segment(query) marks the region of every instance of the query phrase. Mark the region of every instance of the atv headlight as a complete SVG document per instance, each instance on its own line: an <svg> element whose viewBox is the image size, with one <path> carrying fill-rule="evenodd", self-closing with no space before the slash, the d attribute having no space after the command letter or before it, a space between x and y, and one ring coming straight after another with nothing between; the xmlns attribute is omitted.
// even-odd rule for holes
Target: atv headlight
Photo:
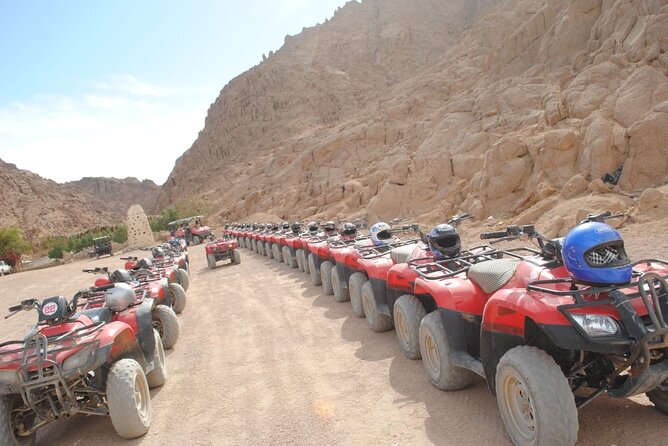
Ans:
<svg viewBox="0 0 668 446"><path fill-rule="evenodd" d="M78 369L80 370L87 364L92 360L94 349L94 344L90 344L68 358L63 362L63 372L66 374L70 373Z"/></svg>
<svg viewBox="0 0 668 446"><path fill-rule="evenodd" d="M594 337L610 336L618 334L620 329L616 321L612 318L607 316L586 314L571 314L573 319L589 336Z"/></svg>

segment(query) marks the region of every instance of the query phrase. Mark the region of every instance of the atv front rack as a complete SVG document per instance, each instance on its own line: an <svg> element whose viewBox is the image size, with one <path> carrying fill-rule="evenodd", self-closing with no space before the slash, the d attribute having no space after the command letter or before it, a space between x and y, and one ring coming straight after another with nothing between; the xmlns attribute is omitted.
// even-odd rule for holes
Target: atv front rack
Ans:
<svg viewBox="0 0 668 446"><path fill-rule="evenodd" d="M389 254L391 250L399 247L408 245L412 244L416 244L420 242L420 238L414 238L412 239L400 240L400 241L383 245L375 246L366 246L359 249L360 257L366 260L372 259L384 256Z"/></svg>
<svg viewBox="0 0 668 446"><path fill-rule="evenodd" d="M504 256L521 259L528 255L531 256L539 254L539 251L529 248L515 248L500 250L488 245L482 245L469 249L463 254L453 258L435 261L433 257L414 259L408 262L409 267L415 271L418 275L427 280L443 280L468 271L471 266L478 263L490 260L505 258Z"/></svg>

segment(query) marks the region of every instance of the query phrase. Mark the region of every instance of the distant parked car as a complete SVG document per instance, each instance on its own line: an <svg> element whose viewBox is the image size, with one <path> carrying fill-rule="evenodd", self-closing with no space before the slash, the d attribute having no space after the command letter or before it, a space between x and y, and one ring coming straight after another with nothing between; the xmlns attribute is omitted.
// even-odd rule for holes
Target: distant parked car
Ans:
<svg viewBox="0 0 668 446"><path fill-rule="evenodd" d="M12 273L12 267L9 265L4 261L0 261L0 275L3 275Z"/></svg>

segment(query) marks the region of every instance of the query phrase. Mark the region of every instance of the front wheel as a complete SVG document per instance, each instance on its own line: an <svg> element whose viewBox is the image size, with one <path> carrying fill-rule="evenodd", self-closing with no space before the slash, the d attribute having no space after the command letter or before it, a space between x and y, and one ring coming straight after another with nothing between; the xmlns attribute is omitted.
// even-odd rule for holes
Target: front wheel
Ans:
<svg viewBox="0 0 668 446"><path fill-rule="evenodd" d="M276 244L274 244L272 248L273 252L274 259L275 259L277 263L283 263L284 258L283 260L282 254L280 249L280 245Z"/></svg>
<svg viewBox="0 0 668 446"><path fill-rule="evenodd" d="M423 365L428 376L433 385L441 390L452 391L462 389L470 385L474 378L474 373L470 370L455 366L452 362L450 356L451 352L447 339L446 331L439 311L435 311L425 316L420 324L419 333L420 350Z"/></svg>
<svg viewBox="0 0 668 446"><path fill-rule="evenodd" d="M303 255L303 250L301 249L297 249L295 255L297 263L298 268L301 272L305 272L304 266Z"/></svg>
<svg viewBox="0 0 668 446"><path fill-rule="evenodd" d="M235 249L233 253L232 262L237 265L241 263L241 256L239 251Z"/></svg>
<svg viewBox="0 0 668 446"><path fill-rule="evenodd" d="M314 252L308 255L308 262L309 270L311 278L311 283L316 286L322 285L320 273L316 266L316 261Z"/></svg>
<svg viewBox="0 0 668 446"><path fill-rule="evenodd" d="M157 305L152 311L152 324L154 329L157 330L161 338L164 349L170 349L174 347L178 340L180 332L177 316L171 308L163 305Z"/></svg>
<svg viewBox="0 0 668 446"><path fill-rule="evenodd" d="M405 357L409 359L421 359L420 351L419 334L420 323L426 315L426 310L420 301L414 295L401 295L394 305L393 314L395 329L401 350Z"/></svg>
<svg viewBox="0 0 668 446"><path fill-rule="evenodd" d="M0 444L11 446L34 446L36 439L36 433L27 434L23 432L24 428L21 415L30 413L29 409L25 406L20 395L14 394L12 395L0 396Z"/></svg>
<svg viewBox="0 0 668 446"><path fill-rule="evenodd" d="M334 266L332 262L328 261L324 261L321 265L320 269L321 281L323 288L324 293L327 295L333 295L332 278L331 274Z"/></svg>
<svg viewBox="0 0 668 446"><path fill-rule="evenodd" d="M212 270L216 268L216 260L214 255L212 254L208 254L207 257L207 264L209 269Z"/></svg>
<svg viewBox="0 0 668 446"><path fill-rule="evenodd" d="M199 236L193 236L192 240L194 245L196 245L200 244L201 240L200 240Z"/></svg>
<svg viewBox="0 0 668 446"><path fill-rule="evenodd" d="M341 302L350 301L349 289L342 286L343 281L340 279L339 274L338 267L334 266L331 272L331 281L334 298L337 302Z"/></svg>
<svg viewBox="0 0 668 446"><path fill-rule="evenodd" d="M508 434L516 445L548 445L569 446L575 444L579 427L577 410L574 397L567 380L560 368L550 355L536 347L518 346L505 353L497 365L495 382L498 406Z"/></svg>
<svg viewBox="0 0 668 446"><path fill-rule="evenodd" d="M152 406L148 383L141 365L133 359L125 358L114 363L108 374L106 388L106 396L110 418L118 435L127 439L137 438L147 433L151 423L152 413Z"/></svg>
<svg viewBox="0 0 668 446"><path fill-rule="evenodd" d="M186 269L180 268L179 267L178 272L179 284L183 287L184 291L187 291L189 287L189 274Z"/></svg>
<svg viewBox="0 0 668 446"><path fill-rule="evenodd" d="M650 401L654 404L657 409L666 414L668 414L668 391L666 390L656 389L651 391L646 393L646 394Z"/></svg>
<svg viewBox="0 0 668 446"><path fill-rule="evenodd" d="M361 318L365 317L364 307L363 307L361 295L363 286L368 280L366 276L363 273L357 272L351 275L349 282L349 288L350 300L352 307L353 314L357 317Z"/></svg>
<svg viewBox="0 0 668 446"><path fill-rule="evenodd" d="M372 286L370 281L368 281L362 286L361 293L361 297L365 315L371 329L375 332L382 332L387 331L393 328L393 322L391 317L381 312L374 294Z"/></svg>

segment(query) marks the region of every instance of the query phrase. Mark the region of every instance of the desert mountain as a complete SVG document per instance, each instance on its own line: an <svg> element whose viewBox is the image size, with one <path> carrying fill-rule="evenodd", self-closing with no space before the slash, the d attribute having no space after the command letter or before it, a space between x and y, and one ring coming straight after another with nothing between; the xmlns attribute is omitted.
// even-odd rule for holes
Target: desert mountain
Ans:
<svg viewBox="0 0 668 446"><path fill-rule="evenodd" d="M191 148L180 158L165 185L161 200L164 205L187 196L207 198L221 217L237 220L264 210L284 218L345 216L366 211L371 217L416 216L432 221L462 209L480 217L509 216L521 219L542 218L569 201L578 209L635 207L642 192L650 188L657 203L666 195L656 188L668 182L668 14L666 0L367 0L340 8L331 20L287 39L281 49L225 86L209 110L205 126ZM559 233L575 221L549 218L550 233ZM617 187L601 182L601 177L622 168Z"/></svg>
<svg viewBox="0 0 668 446"><path fill-rule="evenodd" d="M90 229L124 222L130 205L139 203L146 207L147 212L155 210L155 203L159 187L149 181L141 182L133 177L122 180L99 178L85 178L76 182L60 184L0 160L0 227L15 226L21 228L25 237L34 241L46 236L55 235L67 235L84 231Z"/></svg>

